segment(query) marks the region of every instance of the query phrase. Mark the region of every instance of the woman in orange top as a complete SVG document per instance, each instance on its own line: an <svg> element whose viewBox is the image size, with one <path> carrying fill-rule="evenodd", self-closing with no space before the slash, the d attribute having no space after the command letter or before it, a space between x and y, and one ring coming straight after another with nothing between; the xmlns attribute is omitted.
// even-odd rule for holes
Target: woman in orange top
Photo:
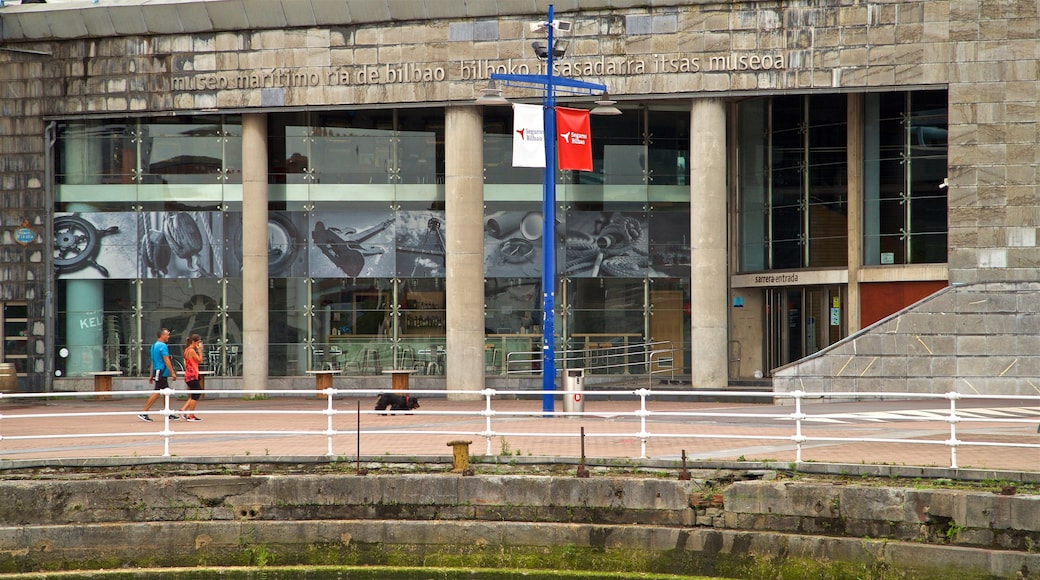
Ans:
<svg viewBox="0 0 1040 580"><path fill-rule="evenodd" d="M185 381L189 391L189 398L179 412L188 421L200 421L193 413L202 394L202 388L200 382L199 365L202 360L202 340L198 334L193 334L187 339L184 354Z"/></svg>

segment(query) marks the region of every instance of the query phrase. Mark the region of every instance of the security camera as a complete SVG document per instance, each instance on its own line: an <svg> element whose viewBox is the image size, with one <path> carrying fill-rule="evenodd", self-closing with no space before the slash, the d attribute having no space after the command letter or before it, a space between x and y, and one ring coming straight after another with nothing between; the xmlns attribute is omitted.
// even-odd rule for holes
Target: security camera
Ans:
<svg viewBox="0 0 1040 580"><path fill-rule="evenodd" d="M563 32L568 33L572 31L573 23L567 20L555 20L551 23L556 32ZM548 23L544 21L536 22L529 23L529 29L531 33L536 33L544 31Z"/></svg>
<svg viewBox="0 0 1040 580"><path fill-rule="evenodd" d="M941 189L945 190L949 187L948 178L944 178L943 182L938 185L938 188Z"/></svg>
<svg viewBox="0 0 1040 580"><path fill-rule="evenodd" d="M564 56L569 45L569 41L561 39L554 40L552 55L554 59ZM548 52L547 43L543 41L533 41L531 45L537 57L544 60L548 57Z"/></svg>

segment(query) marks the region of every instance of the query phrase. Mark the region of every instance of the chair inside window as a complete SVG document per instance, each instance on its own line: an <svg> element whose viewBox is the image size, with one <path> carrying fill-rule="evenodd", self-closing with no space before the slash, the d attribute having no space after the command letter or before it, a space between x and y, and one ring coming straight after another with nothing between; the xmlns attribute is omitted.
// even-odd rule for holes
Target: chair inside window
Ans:
<svg viewBox="0 0 1040 580"><path fill-rule="evenodd" d="M324 370L342 370L344 363L344 356L340 347L336 345L330 345L327 356L324 357L321 368Z"/></svg>
<svg viewBox="0 0 1040 580"><path fill-rule="evenodd" d="M350 356L341 356L340 371L345 372L352 369L357 375L378 374L382 371L382 360L380 348L377 344L371 343L362 346ZM388 356L387 361L393 362Z"/></svg>

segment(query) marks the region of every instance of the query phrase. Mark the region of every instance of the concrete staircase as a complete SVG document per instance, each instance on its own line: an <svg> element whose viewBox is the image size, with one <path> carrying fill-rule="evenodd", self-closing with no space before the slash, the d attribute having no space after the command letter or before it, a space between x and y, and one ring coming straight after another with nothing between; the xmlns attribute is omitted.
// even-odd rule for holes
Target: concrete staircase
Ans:
<svg viewBox="0 0 1040 580"><path fill-rule="evenodd" d="M773 382L776 392L811 391L939 393L957 392L964 394L1037 395L1040 382L1040 282L1002 282L950 286L806 358L773 371Z"/></svg>

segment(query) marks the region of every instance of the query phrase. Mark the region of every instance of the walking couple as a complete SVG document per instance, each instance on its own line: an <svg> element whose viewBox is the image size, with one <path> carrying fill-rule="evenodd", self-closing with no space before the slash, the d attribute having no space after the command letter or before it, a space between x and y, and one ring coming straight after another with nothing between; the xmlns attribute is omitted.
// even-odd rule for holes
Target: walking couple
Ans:
<svg viewBox="0 0 1040 580"><path fill-rule="evenodd" d="M140 420L152 422L147 412L159 397L162 389L167 388L170 380L176 380L176 374L171 361L168 345L170 330L163 327L158 334L156 342L152 345L150 353L151 367L149 382L154 384L154 392L149 396L142 413L137 416ZM184 351L184 376L189 392L189 398L179 411L186 421L201 421L194 413L198 401L202 395L199 371L199 365L202 360L202 338L197 334L193 334L187 339ZM182 418L177 415L170 415L171 420Z"/></svg>

